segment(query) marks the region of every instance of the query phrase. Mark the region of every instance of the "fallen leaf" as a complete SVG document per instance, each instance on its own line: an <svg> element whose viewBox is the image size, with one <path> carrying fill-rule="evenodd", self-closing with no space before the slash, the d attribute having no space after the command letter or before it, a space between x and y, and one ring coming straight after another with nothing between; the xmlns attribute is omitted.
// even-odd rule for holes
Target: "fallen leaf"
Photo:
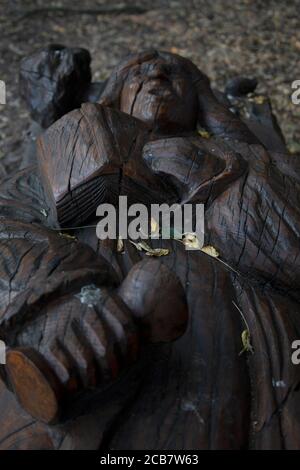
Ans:
<svg viewBox="0 0 300 470"><path fill-rule="evenodd" d="M239 355L243 354L245 352L251 352L253 355L254 351L253 348L251 344L251 338L250 333L248 329L246 329L242 331L241 338L243 346L243 348L240 352Z"/></svg>
<svg viewBox="0 0 300 470"><path fill-rule="evenodd" d="M77 237L75 236L70 235L67 233L59 232L59 235L64 238L67 239L75 241L77 241Z"/></svg>
<svg viewBox="0 0 300 470"><path fill-rule="evenodd" d="M169 254L169 250L168 249L164 249L156 248L149 251L147 251L146 254L148 256L157 256L155 257L165 256Z"/></svg>
<svg viewBox="0 0 300 470"><path fill-rule="evenodd" d="M209 139L211 136L209 132L205 130L198 130L198 133L202 138Z"/></svg>
<svg viewBox="0 0 300 470"><path fill-rule="evenodd" d="M169 254L169 249L153 248L148 245L145 241L141 241L136 243L131 240L128 240L140 251L145 251L147 256L165 256Z"/></svg>
<svg viewBox="0 0 300 470"><path fill-rule="evenodd" d="M239 312L245 324L246 328L242 331L241 336L241 337L243 348L240 352L239 355L243 354L245 352L251 352L253 355L254 351L253 348L251 344L251 338L249 326L247 321L242 311L236 303L235 301L232 301L233 304Z"/></svg>
<svg viewBox="0 0 300 470"><path fill-rule="evenodd" d="M124 251L124 245L121 235L119 238L118 236L117 245L117 252L121 253L122 252Z"/></svg>
<svg viewBox="0 0 300 470"><path fill-rule="evenodd" d="M208 255L212 257L217 258L219 257L219 253L213 246L209 245L201 247L201 251L202 251Z"/></svg>
<svg viewBox="0 0 300 470"><path fill-rule="evenodd" d="M199 241L195 233L185 233L183 236L182 242L186 247L197 250L200 250L201 248Z"/></svg>

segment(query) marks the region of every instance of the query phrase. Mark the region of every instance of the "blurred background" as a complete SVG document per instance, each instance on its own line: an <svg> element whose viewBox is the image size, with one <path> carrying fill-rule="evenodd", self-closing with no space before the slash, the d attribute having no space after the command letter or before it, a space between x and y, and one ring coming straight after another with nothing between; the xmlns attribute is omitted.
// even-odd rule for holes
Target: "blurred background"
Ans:
<svg viewBox="0 0 300 470"><path fill-rule="evenodd" d="M18 87L18 74L20 59L38 49L52 43L88 48L92 56L93 81L105 80L113 68L125 54L147 48L157 48L177 53L189 58L210 77L214 86L223 90L227 80L237 75L255 77L258 81L257 92L271 96L274 111L283 130L290 152L300 153L300 107L291 102L291 83L300 78L300 0L239 0L235 1L223 0L138 0L134 1L74 0L49 1L15 0L0 0L0 79L6 81L7 93L7 105L0 105L0 163L3 171L17 166L22 157L20 144L25 140L30 120L25 106L19 96ZM104 6L108 11L101 11Z"/></svg>

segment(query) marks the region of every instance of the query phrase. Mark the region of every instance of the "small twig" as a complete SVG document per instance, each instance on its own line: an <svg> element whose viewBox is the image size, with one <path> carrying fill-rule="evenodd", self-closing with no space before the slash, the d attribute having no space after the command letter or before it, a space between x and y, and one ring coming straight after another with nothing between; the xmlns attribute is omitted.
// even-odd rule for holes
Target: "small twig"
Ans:
<svg viewBox="0 0 300 470"><path fill-rule="evenodd" d="M232 301L233 305L236 307L240 314L244 322L249 333L250 333L250 329L247 321L243 313L239 307L235 302L236 301Z"/></svg>
<svg viewBox="0 0 300 470"><path fill-rule="evenodd" d="M242 276L241 273L233 268L227 263L218 257L216 258L214 259L216 259L228 268L233 272L239 276Z"/></svg>
<svg viewBox="0 0 300 470"><path fill-rule="evenodd" d="M76 230L86 228L95 228L98 226L96 225L84 225L82 226L67 227L59 228L53 228L53 230L60 231L66 230L64 231L71 230Z"/></svg>

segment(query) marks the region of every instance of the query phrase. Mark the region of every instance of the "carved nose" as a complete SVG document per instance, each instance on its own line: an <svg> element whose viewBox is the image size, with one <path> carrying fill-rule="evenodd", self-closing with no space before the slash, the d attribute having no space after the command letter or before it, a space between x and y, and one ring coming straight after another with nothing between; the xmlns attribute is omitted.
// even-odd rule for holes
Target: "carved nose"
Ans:
<svg viewBox="0 0 300 470"><path fill-rule="evenodd" d="M148 74L147 72L148 77L153 78L158 78L168 80L169 78L169 74L168 70L165 66L161 65L156 65L154 66L148 70Z"/></svg>

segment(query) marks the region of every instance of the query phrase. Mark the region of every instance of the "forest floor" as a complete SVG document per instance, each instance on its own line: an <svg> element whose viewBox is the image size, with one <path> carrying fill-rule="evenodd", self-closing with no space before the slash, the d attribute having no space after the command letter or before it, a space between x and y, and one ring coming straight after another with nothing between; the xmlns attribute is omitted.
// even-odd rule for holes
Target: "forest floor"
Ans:
<svg viewBox="0 0 300 470"><path fill-rule="evenodd" d="M113 68L126 53L148 48L156 48L178 53L189 58L211 78L213 85L222 90L227 80L237 74L258 78L258 92L271 97L274 110L285 135L290 151L300 153L300 107L291 102L291 83L300 78L300 27L299 0L280 1L270 0L213 0L139 0L134 1L76 0L55 1L31 0L0 0L0 79L6 81L7 93L7 104L0 106L0 163L3 171L13 163L16 168L21 158L20 144L26 135L29 121L28 113L18 94L18 72L20 59L33 51L50 43L59 43L70 46L79 46L87 48L92 56L93 79L97 81L107 78ZM69 10L77 9L96 10L104 5L114 7L121 4L129 6L137 5L145 11L141 13L102 14L92 11L79 14Z"/></svg>

